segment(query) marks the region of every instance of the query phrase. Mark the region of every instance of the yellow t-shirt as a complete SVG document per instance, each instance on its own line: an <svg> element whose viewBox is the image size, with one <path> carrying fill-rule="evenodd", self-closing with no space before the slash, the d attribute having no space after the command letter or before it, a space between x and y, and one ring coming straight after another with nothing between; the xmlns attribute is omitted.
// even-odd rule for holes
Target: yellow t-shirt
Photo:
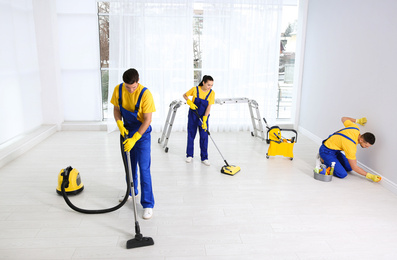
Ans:
<svg viewBox="0 0 397 260"><path fill-rule="evenodd" d="M360 133L360 129L356 124L349 120L347 120L343 123L345 127L354 127L358 129L358 131L355 129L349 129L338 132L345 135L352 139L357 144L355 144L350 140L344 137L345 136L337 135L337 134L330 137L324 144L327 148L335 150L339 150L344 151L345 154L347 159L352 159L352 160L356 159L357 146L358 142L358 137Z"/></svg>
<svg viewBox="0 0 397 260"><path fill-rule="evenodd" d="M193 97L192 100L194 102L196 96L197 98L197 91L195 86L185 93L187 97L191 96ZM209 90L205 92L202 89L200 85L199 87L199 91L200 95L199 98L205 100L205 99L208 94L210 90ZM213 105L215 102L215 93L212 89L212 91L208 98L209 105Z"/></svg>
<svg viewBox="0 0 397 260"><path fill-rule="evenodd" d="M134 112L135 110L135 106L138 100L140 94L144 87L139 83L137 89L132 93L130 93L126 90L124 84L122 90L122 104L123 108L129 111ZM155 108L153 97L150 91L147 88L142 96L140 105L138 110L137 119L141 122L143 122L143 113L151 113L156 111ZM111 100L111 103L115 106L119 107L119 87L121 84L115 87Z"/></svg>

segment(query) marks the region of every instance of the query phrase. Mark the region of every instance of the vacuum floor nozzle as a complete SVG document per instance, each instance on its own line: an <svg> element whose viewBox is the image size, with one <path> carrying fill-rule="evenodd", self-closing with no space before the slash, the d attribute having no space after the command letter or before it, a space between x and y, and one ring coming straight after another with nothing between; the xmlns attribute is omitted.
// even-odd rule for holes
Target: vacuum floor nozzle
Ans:
<svg viewBox="0 0 397 260"><path fill-rule="evenodd" d="M135 238L128 240L126 245L127 249L129 249L134 248L147 246L154 245L154 240L150 237L141 237L138 235L139 236L135 236Z"/></svg>

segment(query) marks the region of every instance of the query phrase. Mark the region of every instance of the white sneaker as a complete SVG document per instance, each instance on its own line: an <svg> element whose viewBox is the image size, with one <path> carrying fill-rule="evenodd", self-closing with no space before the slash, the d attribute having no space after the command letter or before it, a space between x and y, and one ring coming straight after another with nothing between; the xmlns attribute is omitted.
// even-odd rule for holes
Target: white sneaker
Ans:
<svg viewBox="0 0 397 260"><path fill-rule="evenodd" d="M125 196L124 195L120 197L119 202L122 202L124 200ZM127 201L128 201L132 200L132 196L129 196Z"/></svg>
<svg viewBox="0 0 397 260"><path fill-rule="evenodd" d="M207 166L210 166L210 164L209 160L205 160L201 162Z"/></svg>
<svg viewBox="0 0 397 260"><path fill-rule="evenodd" d="M191 163L192 159L192 157L187 157L186 159L186 163Z"/></svg>
<svg viewBox="0 0 397 260"><path fill-rule="evenodd" d="M124 195L120 197L119 202L122 202L124 199ZM132 196L130 195L129 194L128 200L126 201L128 201L132 200ZM135 197L136 199L138 195L135 195Z"/></svg>
<svg viewBox="0 0 397 260"><path fill-rule="evenodd" d="M144 218L142 219L150 219L152 217L153 213L153 209L151 208L144 208L144 212L142 217Z"/></svg>

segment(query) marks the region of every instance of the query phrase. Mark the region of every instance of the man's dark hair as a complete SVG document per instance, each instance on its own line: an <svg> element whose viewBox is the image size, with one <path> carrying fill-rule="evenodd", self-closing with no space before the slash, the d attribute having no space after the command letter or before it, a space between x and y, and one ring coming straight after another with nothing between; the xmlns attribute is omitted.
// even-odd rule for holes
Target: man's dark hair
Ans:
<svg viewBox="0 0 397 260"><path fill-rule="evenodd" d="M124 72L123 77L123 79L124 83L129 84L133 84L139 81L139 75L137 70L132 68Z"/></svg>
<svg viewBox="0 0 397 260"><path fill-rule="evenodd" d="M375 143L375 138L374 134L370 133L371 132L367 132L362 135L362 136L364 140L365 141L372 145Z"/></svg>

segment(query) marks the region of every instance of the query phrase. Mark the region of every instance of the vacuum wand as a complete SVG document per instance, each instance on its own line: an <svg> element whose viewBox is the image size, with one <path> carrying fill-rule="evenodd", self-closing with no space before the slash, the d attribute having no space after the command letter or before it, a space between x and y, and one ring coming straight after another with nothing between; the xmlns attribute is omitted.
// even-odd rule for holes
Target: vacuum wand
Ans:
<svg viewBox="0 0 397 260"><path fill-rule="evenodd" d="M131 186L131 190L133 203L134 214L135 226L135 237L127 241L126 246L127 250L128 249L147 246L154 245L154 240L150 237L143 237L143 236L140 231L140 228L137 216L137 211L135 197L135 192L133 179L132 172L131 160L130 156L130 152L126 152L127 159L128 171Z"/></svg>
<svg viewBox="0 0 397 260"><path fill-rule="evenodd" d="M126 152L127 157L127 161L129 176L131 177L130 182L131 180L131 194L135 192L132 173L131 163L130 152ZM132 195L133 203L134 213L134 217L136 224L137 222L137 211L136 206L135 195L136 194Z"/></svg>

